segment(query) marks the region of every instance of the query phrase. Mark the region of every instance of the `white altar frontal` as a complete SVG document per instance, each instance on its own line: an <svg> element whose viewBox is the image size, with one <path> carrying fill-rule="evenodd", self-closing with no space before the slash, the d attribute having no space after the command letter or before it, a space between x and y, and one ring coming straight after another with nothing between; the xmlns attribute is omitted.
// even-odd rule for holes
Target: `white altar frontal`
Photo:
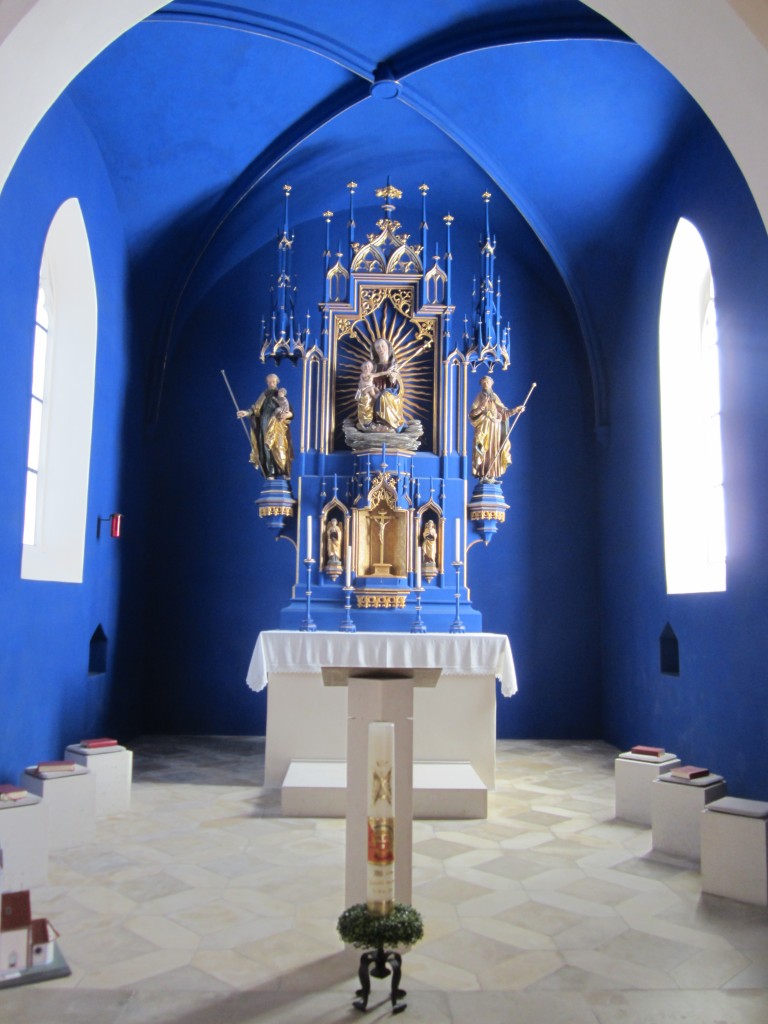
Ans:
<svg viewBox="0 0 768 1024"><path fill-rule="evenodd" d="M510 643L505 635L481 633L447 634L304 632L277 630L259 634L246 680L256 692L268 687L265 786L281 788L283 813L288 816L343 817L346 811L348 721L350 714L347 686L324 684L323 670L344 669L357 673L390 671L401 676L423 669L439 669L436 685L415 685L413 692L413 811L415 818L470 818L487 816L487 792L495 787L496 680L506 698L518 691Z"/></svg>

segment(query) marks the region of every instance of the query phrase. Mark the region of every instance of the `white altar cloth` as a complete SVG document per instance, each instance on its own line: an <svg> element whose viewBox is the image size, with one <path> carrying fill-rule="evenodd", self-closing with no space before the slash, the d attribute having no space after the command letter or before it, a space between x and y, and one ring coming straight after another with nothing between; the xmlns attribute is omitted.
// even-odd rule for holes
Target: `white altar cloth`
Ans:
<svg viewBox="0 0 768 1024"><path fill-rule="evenodd" d="M486 633L468 633L464 634L430 633L426 634L358 632L353 634L331 631L306 632L282 630L262 631L257 640L246 679L251 689L259 691L267 686L269 674L321 674L321 667L364 666L374 668L441 668L444 675L459 675L472 676L492 671L500 681L502 694L508 697L517 692L517 679L510 645L507 635ZM290 644L285 643L290 635Z"/></svg>
<svg viewBox="0 0 768 1024"><path fill-rule="evenodd" d="M442 671L436 687L417 687L414 694L414 757L417 762L465 762L470 764L489 791L495 787L496 679L500 678L502 693L509 697L518 690L508 637L496 634L416 634L274 631L264 631L258 637L247 678L248 686L257 691L268 687L265 774L265 786L281 786L292 761L346 761L347 752L347 688L323 685L322 668L423 669L438 668Z"/></svg>

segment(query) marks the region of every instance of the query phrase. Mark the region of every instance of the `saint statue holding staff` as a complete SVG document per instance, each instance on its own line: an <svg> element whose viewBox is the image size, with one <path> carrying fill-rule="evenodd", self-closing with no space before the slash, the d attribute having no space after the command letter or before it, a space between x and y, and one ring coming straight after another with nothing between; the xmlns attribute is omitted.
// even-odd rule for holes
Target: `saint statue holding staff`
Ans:
<svg viewBox="0 0 768 1024"><path fill-rule="evenodd" d="M482 480L492 480L503 474L512 461L511 454L509 418L524 412L525 404L508 410L493 391L493 379L489 376L484 376L480 381L481 390L469 410L469 420L474 429L474 439L472 453L472 474Z"/></svg>
<svg viewBox="0 0 768 1024"><path fill-rule="evenodd" d="M277 475L289 478L294 454L290 430L290 421L293 417L293 411L288 400L286 389L279 387L279 379L276 374L269 374L266 379L266 387L249 410L237 410L238 419L250 418L250 436L252 448L250 461L259 468L266 479L274 479Z"/></svg>

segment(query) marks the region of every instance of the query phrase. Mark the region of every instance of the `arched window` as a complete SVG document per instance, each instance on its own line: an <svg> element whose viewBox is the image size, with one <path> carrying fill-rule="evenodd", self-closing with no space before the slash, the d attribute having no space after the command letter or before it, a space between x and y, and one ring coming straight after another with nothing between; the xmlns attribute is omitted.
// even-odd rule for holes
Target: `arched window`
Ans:
<svg viewBox="0 0 768 1024"><path fill-rule="evenodd" d="M42 442L42 427L46 393L46 370L51 300L49 275L47 265L47 259L44 255L40 276L35 321L29 433L23 539L24 545L35 545L38 531L37 507L38 483Z"/></svg>
<svg viewBox="0 0 768 1024"><path fill-rule="evenodd" d="M94 392L97 331L96 291L89 243L79 203L74 197L62 204L53 219L46 238L41 267L32 368L30 428L21 571L22 578L66 582L82 582L83 570Z"/></svg>
<svg viewBox="0 0 768 1024"><path fill-rule="evenodd" d="M665 559L668 594L722 591L726 589L726 554L720 401L718 339L713 278L706 248L699 232L688 220L680 219L672 241L665 274L661 305L659 343Z"/></svg>

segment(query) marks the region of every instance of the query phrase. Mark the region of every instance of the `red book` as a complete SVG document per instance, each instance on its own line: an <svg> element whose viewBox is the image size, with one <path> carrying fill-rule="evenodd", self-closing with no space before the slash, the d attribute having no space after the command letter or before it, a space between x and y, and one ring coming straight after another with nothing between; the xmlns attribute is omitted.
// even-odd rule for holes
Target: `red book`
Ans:
<svg viewBox="0 0 768 1024"><path fill-rule="evenodd" d="M81 740L79 745L86 748L99 748L109 746L118 745L118 741L112 738L102 737L103 738L85 739Z"/></svg>
<svg viewBox="0 0 768 1024"><path fill-rule="evenodd" d="M675 767L671 769L671 774L676 777L680 778L691 779L701 778L710 774L708 769L691 765Z"/></svg>
<svg viewBox="0 0 768 1024"><path fill-rule="evenodd" d="M70 772L75 770L76 766L75 762L64 760L59 761L49 761L39 762L36 769L41 772Z"/></svg>
<svg viewBox="0 0 768 1024"><path fill-rule="evenodd" d="M12 784L0 784L0 800L13 801L22 799L29 795L27 790L24 789Z"/></svg>
<svg viewBox="0 0 768 1024"><path fill-rule="evenodd" d="M665 753L665 749L660 747L652 746L636 745L631 748L631 753L649 756L660 756Z"/></svg>

